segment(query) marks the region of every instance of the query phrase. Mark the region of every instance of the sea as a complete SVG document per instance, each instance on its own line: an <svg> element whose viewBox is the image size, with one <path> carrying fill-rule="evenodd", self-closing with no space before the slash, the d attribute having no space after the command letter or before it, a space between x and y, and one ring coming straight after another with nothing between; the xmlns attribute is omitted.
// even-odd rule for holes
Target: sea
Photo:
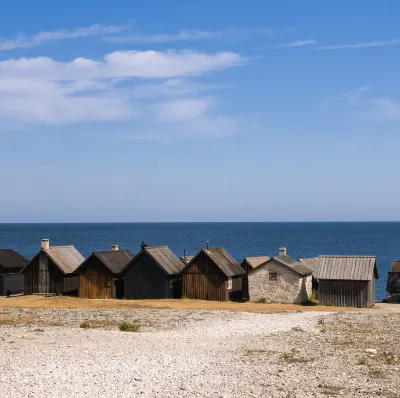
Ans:
<svg viewBox="0 0 400 398"><path fill-rule="evenodd" d="M48 238L51 245L73 245L86 257L94 251L109 250L112 244L119 244L120 249L130 249L135 253L139 252L142 241L151 246L166 245L178 256L182 256L185 249L187 255L193 255L206 246L208 240L210 247L224 247L239 263L244 257L261 255L276 256L280 247L286 247L288 255L297 258L315 257L321 255L373 255L377 257L379 279L376 284L376 299L381 300L386 297L386 279L393 259L400 259L400 222L302 222L216 223L98 223L0 224L0 248L11 248L30 259L39 250L41 238Z"/></svg>

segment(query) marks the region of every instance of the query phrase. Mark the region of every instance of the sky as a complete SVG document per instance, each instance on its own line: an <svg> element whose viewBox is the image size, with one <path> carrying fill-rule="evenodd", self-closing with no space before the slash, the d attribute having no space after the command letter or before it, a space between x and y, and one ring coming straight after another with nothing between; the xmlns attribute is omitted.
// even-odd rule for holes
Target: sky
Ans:
<svg viewBox="0 0 400 398"><path fill-rule="evenodd" d="M313 1L220 0L216 1L150 0L144 2L124 0L53 1L3 0L0 20L0 222L127 222L204 221L400 221L400 183L400 68L400 2L359 0Z"/></svg>

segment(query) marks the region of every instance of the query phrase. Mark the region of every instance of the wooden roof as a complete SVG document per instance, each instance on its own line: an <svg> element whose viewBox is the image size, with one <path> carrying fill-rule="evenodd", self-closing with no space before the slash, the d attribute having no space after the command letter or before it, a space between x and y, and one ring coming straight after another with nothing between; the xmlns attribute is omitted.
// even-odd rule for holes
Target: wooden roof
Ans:
<svg viewBox="0 0 400 398"><path fill-rule="evenodd" d="M374 277L378 280L378 273L375 256L319 256L319 262L315 276L316 279L331 280L351 280L366 281L370 280Z"/></svg>
<svg viewBox="0 0 400 398"><path fill-rule="evenodd" d="M392 261L391 272L400 272L400 260L394 260ZM1 260L0 262L1 264Z"/></svg>
<svg viewBox="0 0 400 398"><path fill-rule="evenodd" d="M0 249L0 266L6 268L19 268L23 269L25 266L29 264L29 260L25 258L25 257L11 249Z"/></svg>
<svg viewBox="0 0 400 398"><path fill-rule="evenodd" d="M72 246L53 246L48 249L41 249L32 259L22 272L42 253L49 257L53 263L57 266L64 275L75 272L78 267L82 264L85 259L81 254L75 247L71 245Z"/></svg>
<svg viewBox="0 0 400 398"><path fill-rule="evenodd" d="M242 264L247 263L252 269L264 263L270 259L268 256L257 256L255 257L246 257L242 262Z"/></svg>
<svg viewBox="0 0 400 398"><path fill-rule="evenodd" d="M179 259L186 265L195 257L193 256L184 256Z"/></svg>
<svg viewBox="0 0 400 398"><path fill-rule="evenodd" d="M153 259L167 275L174 275L180 273L185 266L185 265L167 246L149 247L148 246L143 248L139 254L128 264L126 268L130 266L140 254L145 253L149 255L149 257Z"/></svg>
<svg viewBox="0 0 400 398"><path fill-rule="evenodd" d="M228 252L224 248L220 247L216 248L203 249L193 258L189 264L193 262L201 253L204 253L220 270L223 273L228 277L239 275L243 275L247 273Z"/></svg>
<svg viewBox="0 0 400 398"><path fill-rule="evenodd" d="M76 271L77 272L93 257L97 258L101 263L115 275L119 274L130 261L134 258L134 254L129 250L112 250L110 251L100 251L94 252L80 265Z"/></svg>

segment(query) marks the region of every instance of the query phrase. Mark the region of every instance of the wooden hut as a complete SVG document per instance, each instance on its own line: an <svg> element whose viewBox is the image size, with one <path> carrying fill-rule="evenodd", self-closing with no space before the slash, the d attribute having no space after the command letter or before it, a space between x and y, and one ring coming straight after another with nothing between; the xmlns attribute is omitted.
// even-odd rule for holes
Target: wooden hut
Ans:
<svg viewBox="0 0 400 398"><path fill-rule="evenodd" d="M388 300L394 302L400 302L400 260L393 260L392 263L391 269L388 274L387 285L387 290Z"/></svg>
<svg viewBox="0 0 400 398"><path fill-rule="evenodd" d="M212 248L202 249L189 263L182 272L182 286L183 296L194 299L221 301L238 300L242 300L242 278L247 272L227 253L225 249L221 248Z"/></svg>
<svg viewBox="0 0 400 398"><path fill-rule="evenodd" d="M249 298L248 285L248 272L269 260L269 256L258 256L254 257L247 257L241 262L241 266L246 272L242 279L242 295L244 300L248 300Z"/></svg>
<svg viewBox="0 0 400 398"><path fill-rule="evenodd" d="M75 272L79 265L86 259L76 250L74 246L56 246L50 247L48 239L43 239L41 245L40 251L36 254L25 268L21 271L24 276L24 293L27 295L32 294L55 295L62 294L77 295L79 286L79 277Z"/></svg>
<svg viewBox="0 0 400 398"><path fill-rule="evenodd" d="M125 294L125 298L130 299L157 299L182 298L181 281L178 275L185 265L167 246L150 247L142 244L142 249L128 264L122 272L124 280Z"/></svg>
<svg viewBox="0 0 400 398"><path fill-rule="evenodd" d="M23 275L20 273L25 266L29 263L28 259L11 249L0 249L0 296L4 296L14 294L19 294L24 292L24 282Z"/></svg>
<svg viewBox="0 0 400 398"><path fill-rule="evenodd" d="M249 271L248 278L249 299L252 301L264 301L270 303L300 303L308 301L312 293L312 271L299 261L287 255L286 248L279 248L279 256L273 257Z"/></svg>
<svg viewBox="0 0 400 398"><path fill-rule="evenodd" d="M337 306L358 307L367 307L375 305L375 279L378 279L378 270L376 262L376 257L372 256L320 256L318 266L314 277L319 281L319 298L320 304L325 305L332 303Z"/></svg>
<svg viewBox="0 0 400 398"><path fill-rule="evenodd" d="M113 298L124 298L124 290L123 281L120 274L127 264L133 259L134 255L130 250L119 250L118 245L112 245L111 251L101 251L93 252L78 268L75 272L79 274L79 297L93 299L100 298L104 299Z"/></svg>

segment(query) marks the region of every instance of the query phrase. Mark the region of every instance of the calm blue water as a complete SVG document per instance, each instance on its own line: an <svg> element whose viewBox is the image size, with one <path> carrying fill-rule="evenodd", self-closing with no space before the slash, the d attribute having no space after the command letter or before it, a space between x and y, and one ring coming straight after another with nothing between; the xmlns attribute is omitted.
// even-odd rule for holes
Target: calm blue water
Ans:
<svg viewBox="0 0 400 398"><path fill-rule="evenodd" d="M66 245L73 244L85 257L95 250L108 250L112 243L120 244L120 248L130 249L136 254L139 250L142 239L149 245L168 245L178 256L182 255L185 247L189 256L205 246L205 240L211 241L210 246L223 246L239 262L246 256L265 255L272 256L278 254L278 248L284 246L288 248L288 255L298 257L300 252L306 257L312 257L324 254L373 255L377 256L380 278L377 282L377 299L383 299L386 295L386 278L392 259L400 259L400 223L373 222L375 223L143 223L71 224L0 224L0 247L13 249L30 258L39 250L41 238L50 238L50 245Z"/></svg>

